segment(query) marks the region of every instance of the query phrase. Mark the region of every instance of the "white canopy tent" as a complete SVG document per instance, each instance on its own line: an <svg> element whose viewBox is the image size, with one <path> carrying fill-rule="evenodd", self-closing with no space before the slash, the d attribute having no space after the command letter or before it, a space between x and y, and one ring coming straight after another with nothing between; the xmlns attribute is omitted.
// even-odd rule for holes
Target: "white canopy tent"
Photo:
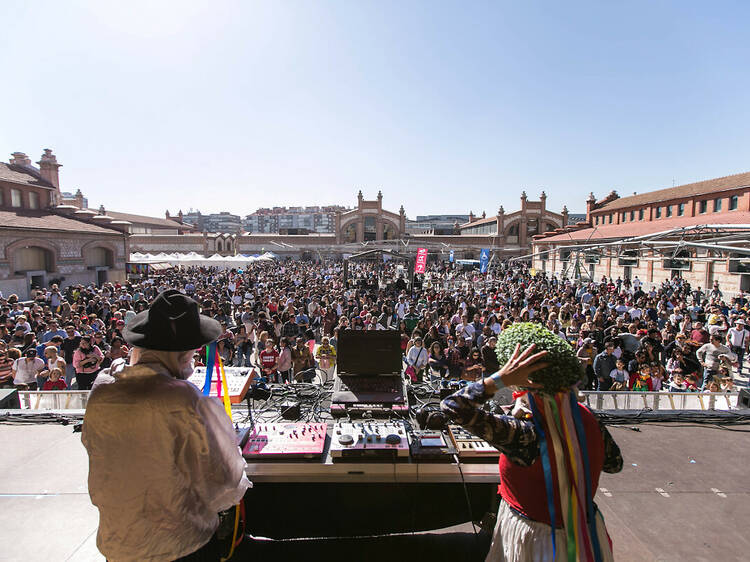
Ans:
<svg viewBox="0 0 750 562"><path fill-rule="evenodd" d="M129 263L168 263L174 266L210 266L224 268L235 268L258 262L267 262L275 260L276 256L269 251L261 255L243 255L223 256L219 254L215 254L209 257L205 257L195 252L185 253L187 254L174 253L168 254L163 252L158 254L142 253L137 252L130 255Z"/></svg>

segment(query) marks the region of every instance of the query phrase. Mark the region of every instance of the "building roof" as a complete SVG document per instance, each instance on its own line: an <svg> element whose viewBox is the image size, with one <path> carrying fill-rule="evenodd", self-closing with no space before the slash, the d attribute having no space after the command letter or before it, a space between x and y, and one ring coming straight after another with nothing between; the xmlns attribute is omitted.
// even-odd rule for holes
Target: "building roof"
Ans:
<svg viewBox="0 0 750 562"><path fill-rule="evenodd" d="M723 213L702 215L691 217L677 217L663 220L626 222L621 224L601 225L594 228L586 228L572 229L566 232L546 237L534 238L534 243L556 243L588 240L619 239L647 235L687 226L726 224L750 224L750 212L744 211L733 211Z"/></svg>
<svg viewBox="0 0 750 562"><path fill-rule="evenodd" d="M55 189L55 187L41 178L38 171L21 166L0 162L0 181L6 181L21 184L50 189Z"/></svg>
<svg viewBox="0 0 750 562"><path fill-rule="evenodd" d="M122 232L114 229L82 221L45 211L18 210L14 211L0 210L0 229L6 228L15 229L53 231L90 234L115 235L122 236Z"/></svg>
<svg viewBox="0 0 750 562"><path fill-rule="evenodd" d="M497 216L490 216L492 217L480 218L476 218L471 222L467 222L460 225L459 226L460 229L464 229L466 228L480 225L493 223L497 221Z"/></svg>
<svg viewBox="0 0 750 562"><path fill-rule="evenodd" d="M135 224L143 224L167 228L187 230L192 230L194 225L180 223L174 220L133 214L111 211L107 210L106 215L118 220L125 220Z"/></svg>
<svg viewBox="0 0 750 562"><path fill-rule="evenodd" d="M750 172L737 174L708 180L649 192L616 199L595 209L594 212L615 210L681 198L710 194L750 186Z"/></svg>

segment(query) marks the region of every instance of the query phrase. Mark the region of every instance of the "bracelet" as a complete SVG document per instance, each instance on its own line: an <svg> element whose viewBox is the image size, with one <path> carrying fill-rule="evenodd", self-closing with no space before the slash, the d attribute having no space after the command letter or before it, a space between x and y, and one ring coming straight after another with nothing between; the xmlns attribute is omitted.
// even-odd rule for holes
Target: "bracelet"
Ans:
<svg viewBox="0 0 750 562"><path fill-rule="evenodd" d="M490 376L490 379L495 383L497 390L499 390L505 387L505 385L501 377L500 371L497 372Z"/></svg>

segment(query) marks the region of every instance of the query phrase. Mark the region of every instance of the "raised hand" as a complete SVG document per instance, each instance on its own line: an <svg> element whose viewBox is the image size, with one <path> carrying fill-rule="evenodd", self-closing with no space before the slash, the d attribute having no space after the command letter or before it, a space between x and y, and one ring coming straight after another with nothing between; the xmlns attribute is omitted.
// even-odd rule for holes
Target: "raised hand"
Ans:
<svg viewBox="0 0 750 562"><path fill-rule="evenodd" d="M499 371L502 381L505 386L520 386L534 388L539 388L542 386L529 380L529 375L546 367L549 364L540 360L547 355L547 351L542 351L534 354L535 344L532 344L522 351L519 343L508 361ZM494 381L488 378L484 380L486 386L490 380L493 388L494 386Z"/></svg>

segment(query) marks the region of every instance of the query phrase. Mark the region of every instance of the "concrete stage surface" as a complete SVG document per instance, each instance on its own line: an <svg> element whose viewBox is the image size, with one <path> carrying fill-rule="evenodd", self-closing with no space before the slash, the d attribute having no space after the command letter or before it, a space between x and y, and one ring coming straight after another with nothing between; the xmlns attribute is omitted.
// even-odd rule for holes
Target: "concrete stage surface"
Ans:
<svg viewBox="0 0 750 562"><path fill-rule="evenodd" d="M750 534L746 530L750 520L750 425L737 425L727 429L695 424L651 423L635 426L609 426L622 451L626 463L621 474L602 476L596 496L615 546L616 561L750 561ZM87 457L78 433L73 433L72 426L50 425L0 425L0 511L3 522L0 534L0 560L39 561L72 561L103 560L95 545L98 515L87 494ZM290 541L246 540L233 560L451 560L482 560L489 544L486 532L475 537L469 524L435 531L379 537L338 539L311 539ZM325 517L326 506L316 506L310 517ZM247 506L254 509L250 494Z"/></svg>

